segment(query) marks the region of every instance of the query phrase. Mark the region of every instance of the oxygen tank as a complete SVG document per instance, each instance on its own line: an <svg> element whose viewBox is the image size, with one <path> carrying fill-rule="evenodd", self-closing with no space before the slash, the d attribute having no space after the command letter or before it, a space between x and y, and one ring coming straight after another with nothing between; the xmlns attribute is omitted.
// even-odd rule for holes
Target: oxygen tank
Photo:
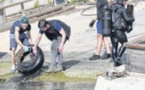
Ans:
<svg viewBox="0 0 145 90"><path fill-rule="evenodd" d="M128 15L129 17L133 17L134 10L134 6L132 5L127 5L127 9Z"/></svg>
<svg viewBox="0 0 145 90"><path fill-rule="evenodd" d="M132 5L127 5L127 13L129 17L133 17L134 10L134 6ZM127 22L128 27L127 30L128 33L132 31L133 27L133 22Z"/></svg>
<svg viewBox="0 0 145 90"><path fill-rule="evenodd" d="M104 9L103 11L102 24L102 35L106 37L111 36L112 24L112 15L111 10L107 8L108 9Z"/></svg>

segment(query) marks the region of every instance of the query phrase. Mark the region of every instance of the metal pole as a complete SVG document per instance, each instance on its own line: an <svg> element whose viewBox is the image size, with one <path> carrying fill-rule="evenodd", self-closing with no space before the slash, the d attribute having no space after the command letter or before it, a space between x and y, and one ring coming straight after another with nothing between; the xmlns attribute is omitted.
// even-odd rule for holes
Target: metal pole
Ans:
<svg viewBox="0 0 145 90"><path fill-rule="evenodd" d="M7 20L6 15L6 11L7 10L3 9L4 16L3 21L6 22Z"/></svg>
<svg viewBox="0 0 145 90"><path fill-rule="evenodd" d="M4 9L0 10L0 23L3 23L4 21L4 10L2 10Z"/></svg>
<svg viewBox="0 0 145 90"><path fill-rule="evenodd" d="M22 16L26 16L24 8L24 3L22 3L21 6L22 12Z"/></svg>
<svg viewBox="0 0 145 90"><path fill-rule="evenodd" d="M65 0L65 4L69 3L68 2L68 0Z"/></svg>
<svg viewBox="0 0 145 90"><path fill-rule="evenodd" d="M54 0L54 6L57 6L57 2L58 1Z"/></svg>
<svg viewBox="0 0 145 90"><path fill-rule="evenodd" d="M39 11L40 13L41 11L40 4L39 0L37 0Z"/></svg>

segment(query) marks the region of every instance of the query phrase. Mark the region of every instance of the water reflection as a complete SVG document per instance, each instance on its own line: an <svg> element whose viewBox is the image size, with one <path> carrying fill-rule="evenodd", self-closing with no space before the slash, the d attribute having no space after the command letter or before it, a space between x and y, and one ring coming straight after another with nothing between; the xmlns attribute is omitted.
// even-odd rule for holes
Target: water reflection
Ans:
<svg viewBox="0 0 145 90"><path fill-rule="evenodd" d="M95 83L60 83L46 82L19 82L21 83L15 82L10 82L8 83L0 83L0 90L93 90L95 86Z"/></svg>

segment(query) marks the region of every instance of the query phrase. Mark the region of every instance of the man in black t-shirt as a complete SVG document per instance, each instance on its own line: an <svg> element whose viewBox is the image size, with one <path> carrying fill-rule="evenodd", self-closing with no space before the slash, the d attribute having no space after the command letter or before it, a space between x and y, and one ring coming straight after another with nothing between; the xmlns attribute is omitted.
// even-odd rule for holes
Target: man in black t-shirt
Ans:
<svg viewBox="0 0 145 90"><path fill-rule="evenodd" d="M63 58L62 52L64 47L65 42L69 39L71 31L70 27L66 24L63 22L59 20L51 20L47 21L44 19L43 19L39 21L38 26L40 30L39 31L35 44L33 48L33 51L36 55L37 51L37 48L36 48L40 41L43 34L45 34L46 37L51 41L52 41L51 48L51 63L49 68L46 72L50 73L51 72L59 72L63 70L62 62ZM58 62L56 62L56 60L58 57Z"/></svg>
<svg viewBox="0 0 145 90"><path fill-rule="evenodd" d="M26 52L30 49L26 46L30 45L28 44L32 44L31 33L30 35L31 25L29 23L29 19L26 17L22 17L22 19L20 20L15 21L12 26L10 32L10 47L11 53L12 65L11 72L14 73L16 69L15 53L17 46L17 44L21 46L20 47L24 49L24 52ZM24 33L27 32L27 34Z"/></svg>

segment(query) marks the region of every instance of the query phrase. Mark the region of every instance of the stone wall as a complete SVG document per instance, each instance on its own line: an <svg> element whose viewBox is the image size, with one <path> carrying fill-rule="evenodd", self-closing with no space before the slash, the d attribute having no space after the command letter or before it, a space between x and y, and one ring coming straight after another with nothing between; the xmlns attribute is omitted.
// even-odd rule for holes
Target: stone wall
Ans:
<svg viewBox="0 0 145 90"><path fill-rule="evenodd" d="M132 71L130 72L144 73L145 73L145 50L134 49L128 48L127 48L126 52L127 56L127 60L126 65L127 70Z"/></svg>

